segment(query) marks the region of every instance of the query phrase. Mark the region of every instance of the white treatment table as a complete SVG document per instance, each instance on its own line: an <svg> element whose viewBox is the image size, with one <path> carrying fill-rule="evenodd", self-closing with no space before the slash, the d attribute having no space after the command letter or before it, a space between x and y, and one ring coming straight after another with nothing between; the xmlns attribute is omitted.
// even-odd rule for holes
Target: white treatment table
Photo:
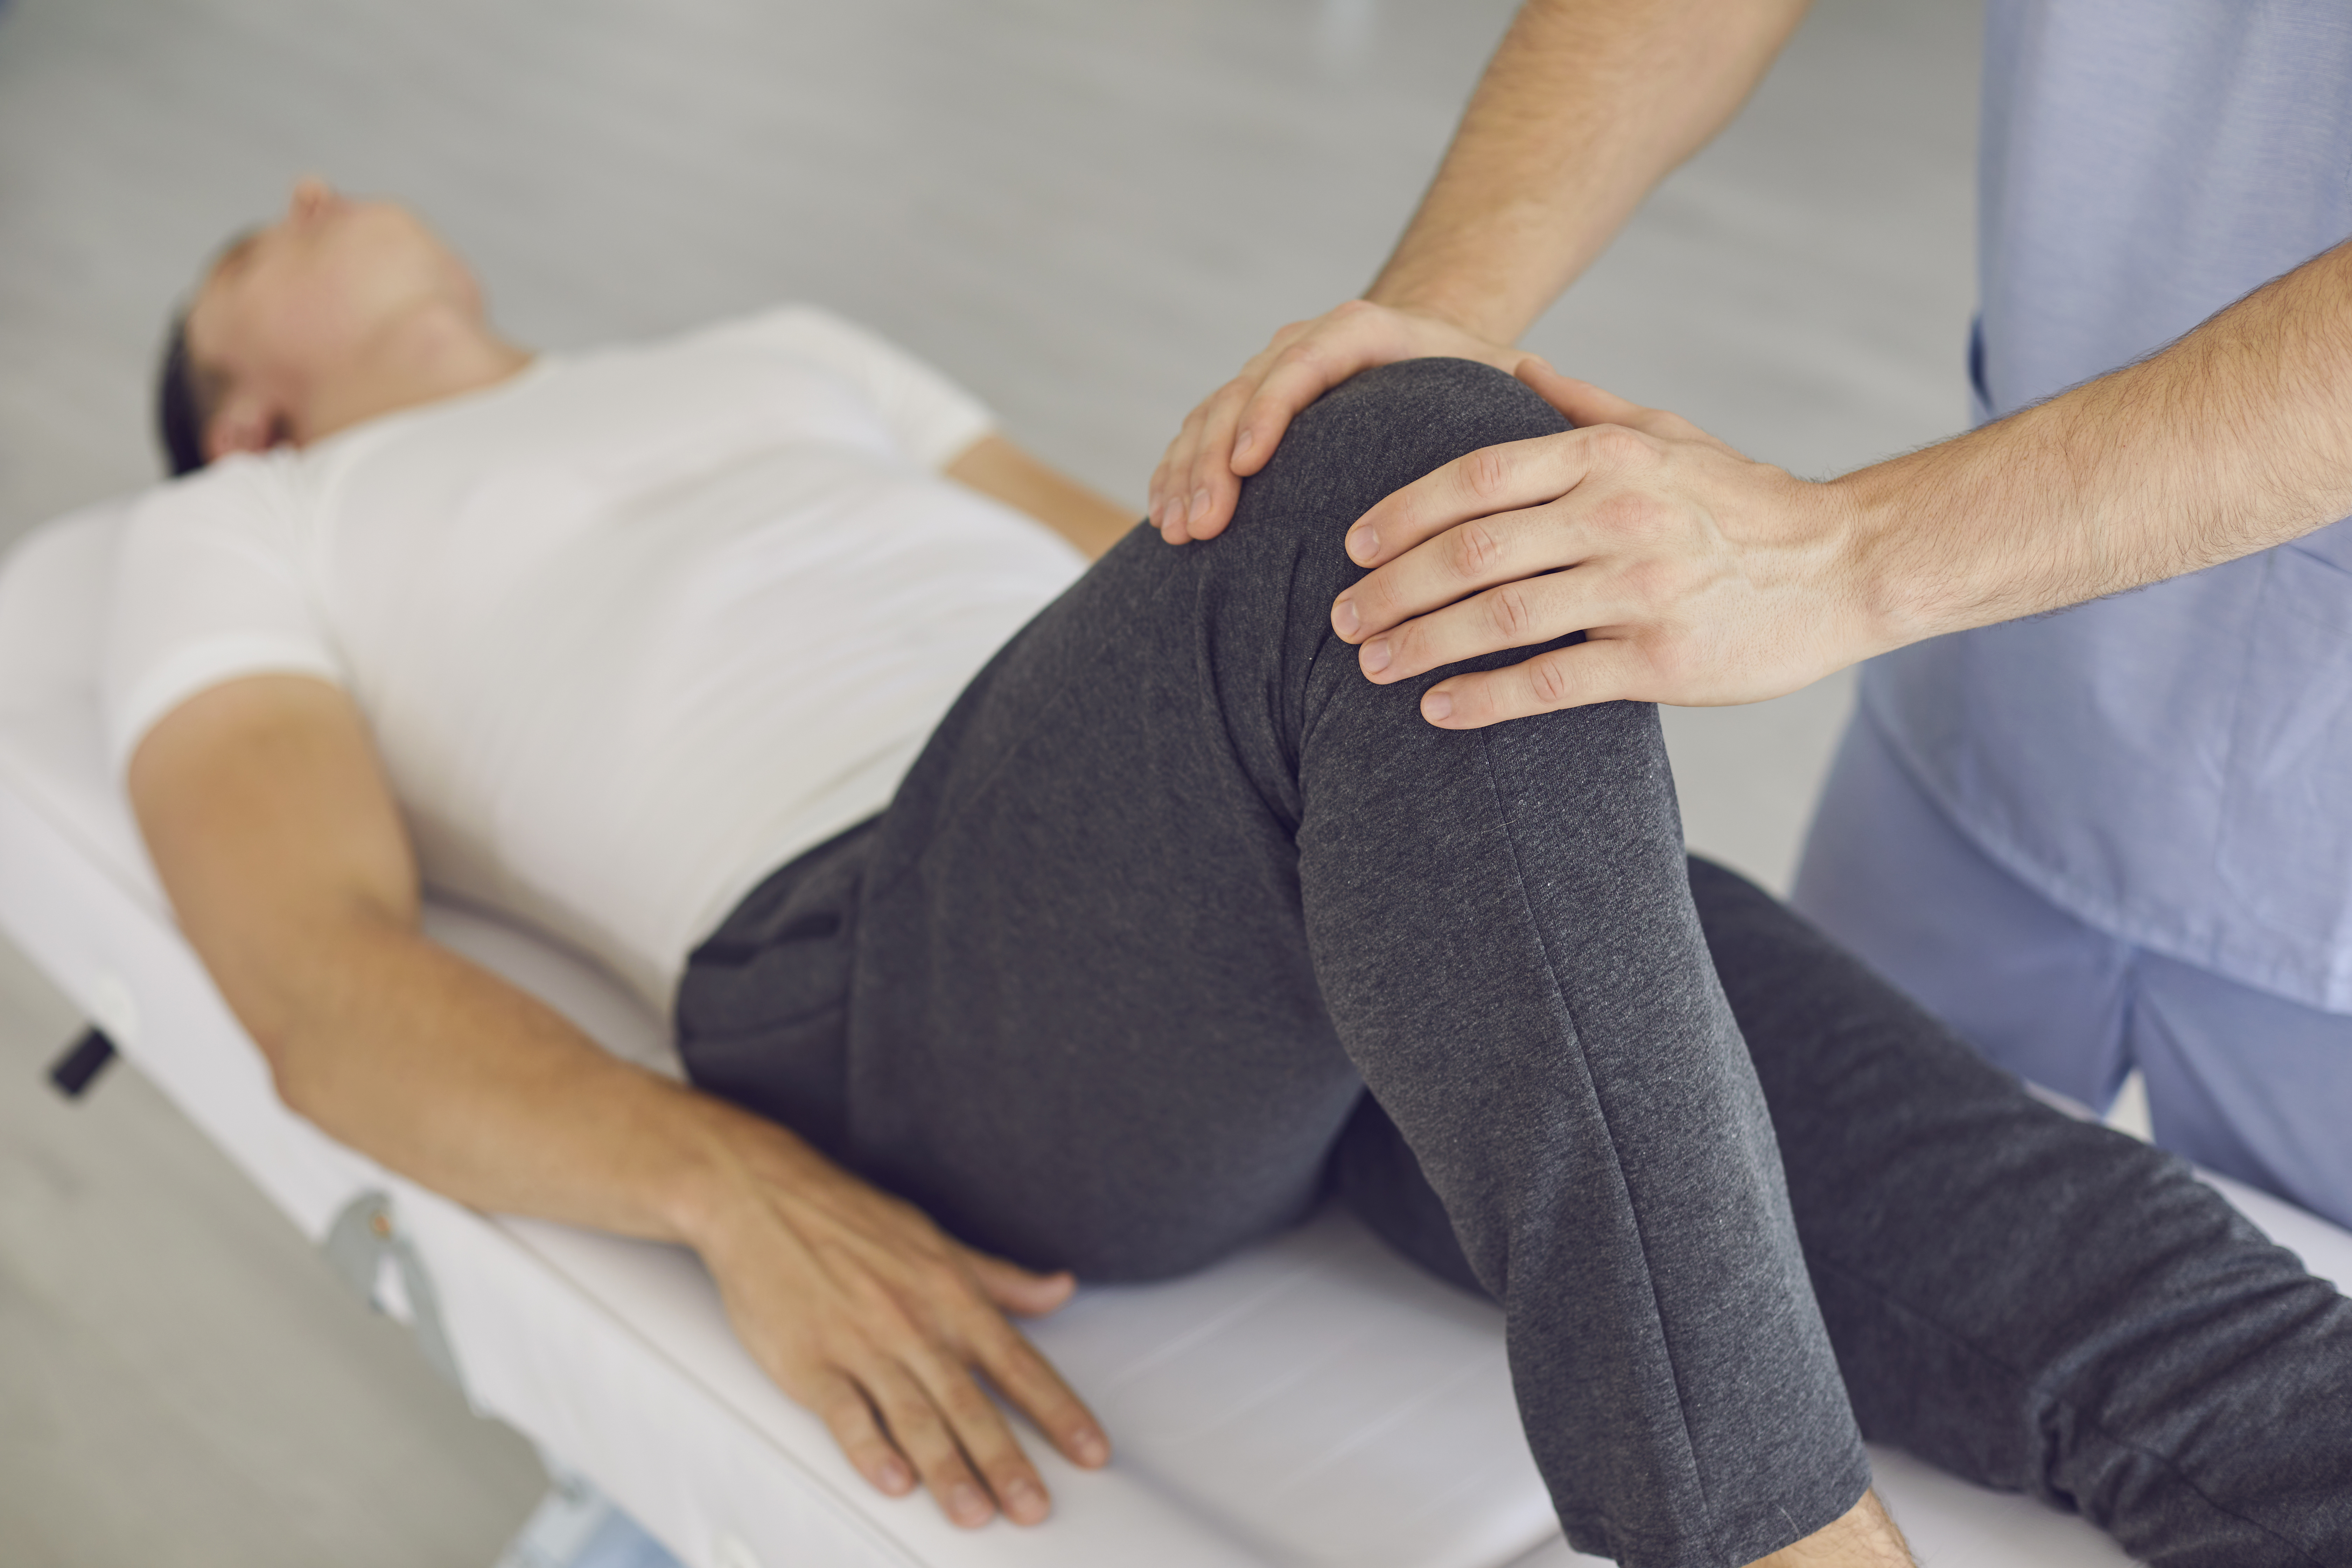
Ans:
<svg viewBox="0 0 2352 1568"><path fill-rule="evenodd" d="M323 1241L454 1374L477 1409L509 1423L592 1480L694 1568L1558 1568L1572 1563L1518 1433L1496 1311L1419 1274L1335 1214L1199 1276L1160 1287L1089 1289L1034 1335L1108 1426L1119 1458L1104 1474L1077 1473L1033 1443L1059 1505L1045 1528L954 1531L927 1500L887 1500L854 1476L819 1424L772 1388L732 1338L708 1276L686 1251L467 1209L400 1179L295 1118L276 1100L262 1063L179 934L101 753L92 670L122 502L60 519L25 540L0 573L0 928L315 1241ZM2071 1517L1940 1476L1898 1454L1878 1453L1881 1489L1927 1561L1939 1568L2065 1568L2125 1561L2105 1539ZM664 1025L589 963L545 940L478 913L436 903L426 916L434 935L546 997L615 1052L675 1072ZM2322 1274L2352 1279L2352 1237L2268 1198L2230 1187L2232 1199Z"/></svg>

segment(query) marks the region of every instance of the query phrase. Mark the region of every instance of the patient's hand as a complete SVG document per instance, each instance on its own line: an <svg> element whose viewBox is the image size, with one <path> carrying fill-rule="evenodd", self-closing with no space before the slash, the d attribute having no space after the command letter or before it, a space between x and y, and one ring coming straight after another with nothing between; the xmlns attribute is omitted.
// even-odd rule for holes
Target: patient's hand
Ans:
<svg viewBox="0 0 2352 1568"><path fill-rule="evenodd" d="M740 1337L786 1394L821 1416L856 1468L881 1491L899 1496L925 1484L951 1521L968 1528L986 1522L998 1508L1019 1524L1042 1521L1051 1508L1043 1482L978 1377L983 1375L1074 1463L1092 1468L1108 1461L1108 1445L1096 1419L1004 1314L1043 1315L1063 1305L1075 1289L1070 1275L1039 1276L959 1244L918 1210L842 1171L784 1131L745 1116L725 1140L742 1163L721 1185L732 1194L690 1226L694 1243L713 1270Z"/></svg>
<svg viewBox="0 0 2352 1568"><path fill-rule="evenodd" d="M1234 513L1242 478L1258 472L1271 457L1292 418L1323 393L1365 369L1417 357L1453 357L1475 360L1511 372L1527 355L1488 342L1433 315L1388 307L1352 300L1320 317L1284 327L1236 377L1198 405L1186 419L1152 477L1148 504L1150 520L1170 543L1208 539L1222 531Z"/></svg>

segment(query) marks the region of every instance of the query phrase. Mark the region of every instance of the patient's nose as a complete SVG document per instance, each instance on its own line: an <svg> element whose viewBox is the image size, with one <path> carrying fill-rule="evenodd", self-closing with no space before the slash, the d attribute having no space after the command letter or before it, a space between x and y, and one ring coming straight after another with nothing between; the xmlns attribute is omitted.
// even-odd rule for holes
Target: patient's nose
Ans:
<svg viewBox="0 0 2352 1568"><path fill-rule="evenodd" d="M335 205L341 198L331 184L317 176L303 176L294 185L289 207L289 216L298 221L313 218Z"/></svg>

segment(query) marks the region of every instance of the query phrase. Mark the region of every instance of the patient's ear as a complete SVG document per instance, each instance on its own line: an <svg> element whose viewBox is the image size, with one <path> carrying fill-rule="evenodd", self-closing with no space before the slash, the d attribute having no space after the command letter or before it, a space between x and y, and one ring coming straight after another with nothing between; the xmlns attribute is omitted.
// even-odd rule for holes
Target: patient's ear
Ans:
<svg viewBox="0 0 2352 1568"><path fill-rule="evenodd" d="M255 393L232 390L225 395L205 431L205 458L209 463L234 453L264 453L290 438L290 421L284 411L270 399Z"/></svg>

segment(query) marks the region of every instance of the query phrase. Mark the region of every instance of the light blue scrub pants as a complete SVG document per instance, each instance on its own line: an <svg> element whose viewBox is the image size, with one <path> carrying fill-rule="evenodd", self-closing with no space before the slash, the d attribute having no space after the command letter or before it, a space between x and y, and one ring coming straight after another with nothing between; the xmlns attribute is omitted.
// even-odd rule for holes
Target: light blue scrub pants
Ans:
<svg viewBox="0 0 2352 1568"><path fill-rule="evenodd" d="M2146 1083L2157 1143L2352 1227L2352 1016L2318 1011L2136 946L2077 920L1993 861L1926 794L1866 712L1857 711L1845 734L1809 833L1792 904L2008 1070L2104 1112L2135 1066Z"/></svg>

